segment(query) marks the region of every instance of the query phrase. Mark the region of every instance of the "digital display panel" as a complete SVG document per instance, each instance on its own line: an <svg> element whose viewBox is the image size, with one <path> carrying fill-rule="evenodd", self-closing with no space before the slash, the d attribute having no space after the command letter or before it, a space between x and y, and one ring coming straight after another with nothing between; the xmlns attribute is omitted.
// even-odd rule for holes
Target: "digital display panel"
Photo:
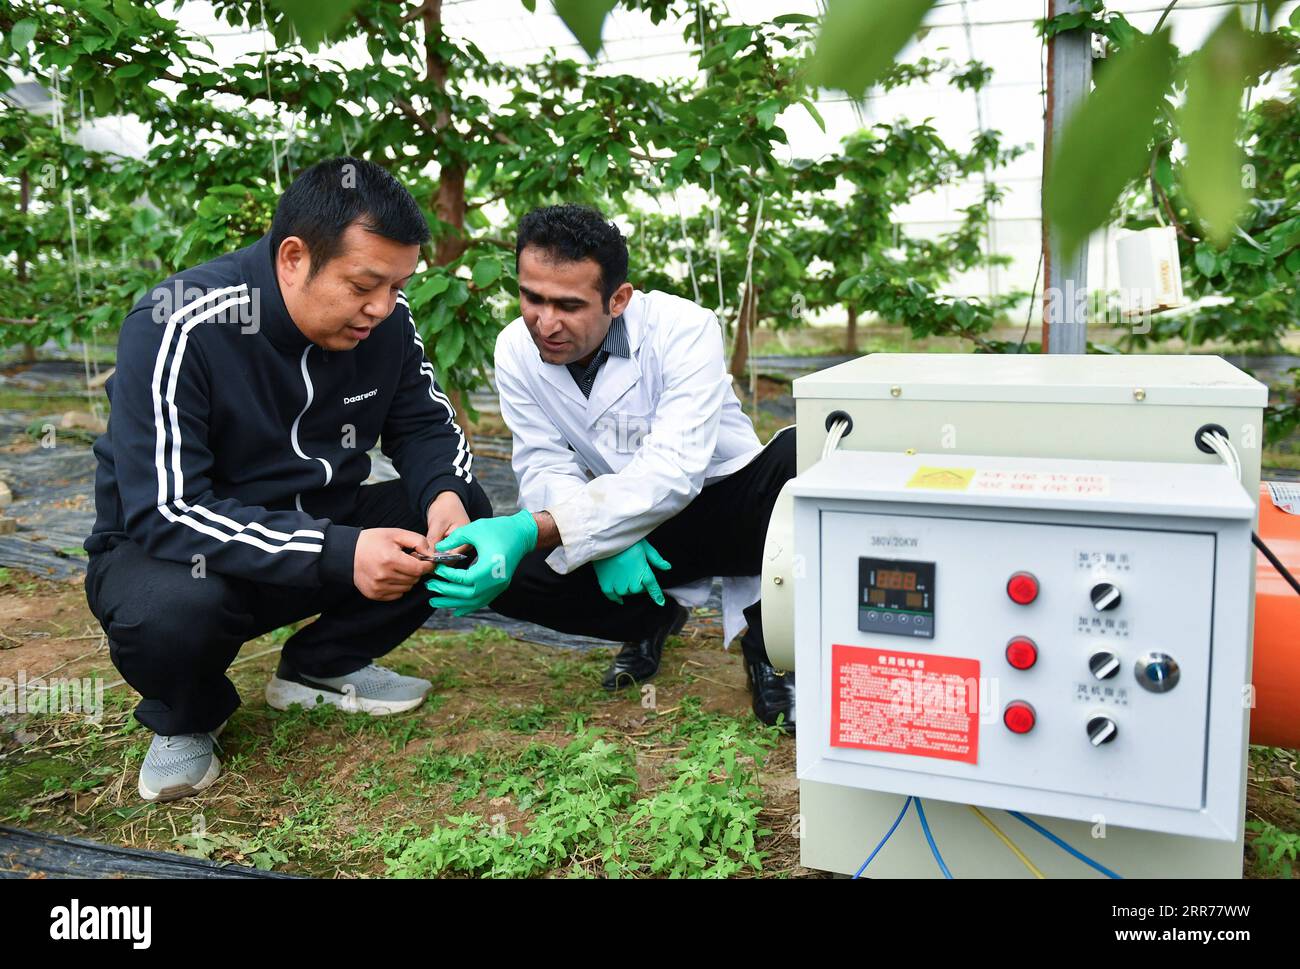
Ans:
<svg viewBox="0 0 1300 969"><path fill-rule="evenodd" d="M933 638L935 623L935 563L864 557L859 559L859 630L914 637Z"/></svg>

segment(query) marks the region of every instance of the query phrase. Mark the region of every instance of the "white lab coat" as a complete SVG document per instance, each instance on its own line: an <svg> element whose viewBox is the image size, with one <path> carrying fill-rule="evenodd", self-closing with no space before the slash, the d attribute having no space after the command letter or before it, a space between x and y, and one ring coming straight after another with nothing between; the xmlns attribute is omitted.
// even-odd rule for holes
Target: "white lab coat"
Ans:
<svg viewBox="0 0 1300 969"><path fill-rule="evenodd" d="M520 507L536 512L547 510L556 522L563 544L548 557L548 564L561 575L624 550L685 508L705 486L747 466L763 450L748 417L744 414L725 367L721 329L714 314L688 300L656 291L634 293L624 315L631 356L608 357L587 400L565 366L544 363L521 317L504 328L496 343L495 371L503 418L513 434L513 467L520 486ZM727 644L745 626L742 610L758 600L758 577L724 578L724 639ZM670 590L680 602L699 605L707 596L709 580Z"/></svg>

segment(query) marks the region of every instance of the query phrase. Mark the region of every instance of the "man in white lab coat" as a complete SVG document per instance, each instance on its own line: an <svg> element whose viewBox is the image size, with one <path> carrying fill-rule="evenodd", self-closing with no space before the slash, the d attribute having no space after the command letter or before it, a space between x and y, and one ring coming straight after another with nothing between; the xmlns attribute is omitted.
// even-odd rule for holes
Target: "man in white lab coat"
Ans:
<svg viewBox="0 0 1300 969"><path fill-rule="evenodd" d="M440 551L471 543L479 560L466 570L440 566L429 583L434 605L463 613L490 603L495 611L562 631L625 642L602 683L608 690L643 682L656 674L665 638L682 628L688 612L677 602L700 603L715 575L723 578L724 637L727 644L745 626L742 647L755 713L764 722L794 727L794 677L773 670L763 645L757 578L767 526L778 492L795 471L794 429L785 429L764 449L740 405L725 367L721 329L714 314L687 300L662 292L636 292L628 281L628 250L620 231L592 209L567 204L538 210L521 220L516 245L522 315L503 330L496 345L495 368L503 418L513 434L513 463L520 489L520 514L471 522L438 544Z"/></svg>

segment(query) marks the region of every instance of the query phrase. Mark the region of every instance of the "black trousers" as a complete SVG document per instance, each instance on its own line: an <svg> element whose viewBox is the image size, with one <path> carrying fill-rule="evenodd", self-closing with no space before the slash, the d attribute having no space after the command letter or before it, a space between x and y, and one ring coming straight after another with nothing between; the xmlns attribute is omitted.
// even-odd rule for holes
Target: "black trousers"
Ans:
<svg viewBox="0 0 1300 969"><path fill-rule="evenodd" d="M225 673L244 643L284 625L320 615L286 641L280 662L301 673L317 677L340 677L395 649L422 625L432 611L422 581L398 601L371 601L350 585L302 589L213 574L196 578L189 564L156 559L127 538L89 560L85 585L89 606L108 636L111 662L142 698L135 717L155 732L166 735L212 731L239 706L238 692ZM681 584L707 576L751 575L759 572L768 519L779 489L794 473L794 433L786 430L748 467L704 490L687 508L648 537L672 566L669 582ZM546 550L526 555L509 588L491 605L496 612L564 632L621 642L643 638L666 621L668 611L643 594L616 604L601 594L592 565L561 576L545 564ZM364 528L397 527L421 533L427 528L423 512L412 508L402 482L394 481L359 488L357 503L343 524ZM759 606L745 610L751 626L742 643L746 656L765 660ZM475 482L467 511L472 520L493 515L490 499Z"/></svg>
<svg viewBox="0 0 1300 969"><path fill-rule="evenodd" d="M651 532L646 538L673 567L669 572L658 573L661 584L681 585L710 576L746 576L760 574L768 523L781 488L796 474L795 428L780 432L748 466L703 490L686 508ZM513 618L530 621L562 632L624 642L642 638L665 622L670 608L657 606L647 593L625 598L623 606L613 605L600 591L594 568L590 564L561 576L544 563L549 551L536 551L525 557L506 592L491 604L494 611ZM767 662L759 602L744 610L750 626L741 641L745 658L758 662Z"/></svg>
<svg viewBox="0 0 1300 969"><path fill-rule="evenodd" d="M192 565L156 559L128 538L90 558L85 584L89 606L107 634L112 662L127 682L144 697L135 710L138 721L164 735L209 731L221 724L240 705L237 691L225 673L245 642L285 625L319 614L319 618L290 637L283 647L282 662L302 673L324 678L353 672L403 643L430 616L429 593L421 581L400 599L383 603L367 599L350 584L308 589L263 583L211 573L202 578L192 575ZM340 523L363 528L399 527L423 534L427 529L424 513L414 509L400 480L360 488L353 512ZM474 518L492 516L490 499L475 483L467 512Z"/></svg>

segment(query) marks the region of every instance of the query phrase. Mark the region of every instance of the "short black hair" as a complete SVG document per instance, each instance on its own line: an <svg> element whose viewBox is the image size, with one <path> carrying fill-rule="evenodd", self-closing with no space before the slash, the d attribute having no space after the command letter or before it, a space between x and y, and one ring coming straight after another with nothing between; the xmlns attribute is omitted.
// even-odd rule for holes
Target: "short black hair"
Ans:
<svg viewBox="0 0 1300 969"><path fill-rule="evenodd" d="M410 192L390 173L376 163L351 157L341 157L320 162L302 172L281 196L272 223L270 240L273 253L278 253L281 242L295 235L305 241L310 257L309 280L341 252L343 232L356 221L364 229L401 244L424 244L432 238L428 222Z"/></svg>
<svg viewBox="0 0 1300 969"><path fill-rule="evenodd" d="M601 290L605 310L615 291L628 280L629 258L626 241L619 229L594 208L573 204L563 204L536 209L524 216L518 227L516 250L516 272L522 251L530 245L545 250L552 257L571 262L593 259L601 269Z"/></svg>

